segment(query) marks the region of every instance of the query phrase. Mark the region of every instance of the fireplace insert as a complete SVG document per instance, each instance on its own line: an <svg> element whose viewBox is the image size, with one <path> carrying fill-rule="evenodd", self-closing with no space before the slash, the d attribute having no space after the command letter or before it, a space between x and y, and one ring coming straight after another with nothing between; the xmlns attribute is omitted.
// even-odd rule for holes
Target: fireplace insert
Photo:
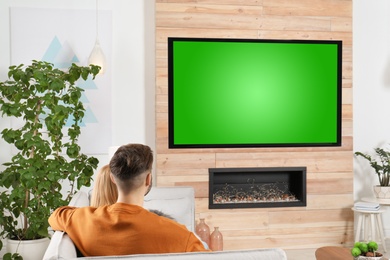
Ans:
<svg viewBox="0 0 390 260"><path fill-rule="evenodd" d="M306 206L306 167L259 167L255 168L209 168L209 209L235 208L252 208L275 207L297 207Z"/></svg>

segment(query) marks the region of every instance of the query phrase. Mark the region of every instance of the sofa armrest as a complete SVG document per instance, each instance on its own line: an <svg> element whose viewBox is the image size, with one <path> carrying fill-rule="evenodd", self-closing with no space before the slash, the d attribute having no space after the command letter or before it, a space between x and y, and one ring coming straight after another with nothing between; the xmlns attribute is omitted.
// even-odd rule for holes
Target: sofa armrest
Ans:
<svg viewBox="0 0 390 260"><path fill-rule="evenodd" d="M77 254L76 249L72 241L67 234L61 231L55 231L52 237L49 245L47 249L43 258L43 260L47 260L68 259L77 258Z"/></svg>
<svg viewBox="0 0 390 260"><path fill-rule="evenodd" d="M55 231L51 238L51 240L43 258L43 260L68 259L77 258L77 253L76 248L73 242L65 232L59 231ZM77 192L73 197L68 206L82 207L89 206L89 202L88 195L84 192Z"/></svg>

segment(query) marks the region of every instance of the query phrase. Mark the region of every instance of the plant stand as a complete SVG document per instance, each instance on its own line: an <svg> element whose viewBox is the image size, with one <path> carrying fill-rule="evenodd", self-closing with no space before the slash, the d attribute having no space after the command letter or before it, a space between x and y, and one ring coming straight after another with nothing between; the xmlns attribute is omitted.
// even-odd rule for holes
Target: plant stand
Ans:
<svg viewBox="0 0 390 260"><path fill-rule="evenodd" d="M376 240L376 231L379 231L380 240L385 253L386 251L386 245L384 235L381 214L385 211L380 209L378 210L359 210L355 208L351 209L358 214L358 222L356 231L355 242L361 241L360 236L362 233L364 241Z"/></svg>

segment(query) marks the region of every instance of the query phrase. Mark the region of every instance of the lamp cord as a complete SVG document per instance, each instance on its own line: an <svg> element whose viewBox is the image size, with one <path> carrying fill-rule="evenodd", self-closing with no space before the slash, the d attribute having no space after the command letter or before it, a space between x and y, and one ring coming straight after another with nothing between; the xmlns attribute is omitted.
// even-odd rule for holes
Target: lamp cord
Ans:
<svg viewBox="0 0 390 260"><path fill-rule="evenodd" d="M96 39L98 39L98 0L96 0Z"/></svg>

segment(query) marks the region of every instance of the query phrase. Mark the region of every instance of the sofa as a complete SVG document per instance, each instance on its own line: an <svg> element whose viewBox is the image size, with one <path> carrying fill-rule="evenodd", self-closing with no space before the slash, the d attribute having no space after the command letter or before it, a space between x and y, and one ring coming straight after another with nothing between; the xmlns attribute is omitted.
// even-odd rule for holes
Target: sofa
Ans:
<svg viewBox="0 0 390 260"><path fill-rule="evenodd" d="M263 249L238 250L211 252L172 253L162 254L147 254L137 255L115 256L87 257L83 257L79 256L77 250L72 241L66 233L59 231L55 231L51 237L51 241L42 260L69 259L134 259L152 260L165 259L182 259L186 260L193 259L212 260L235 259L284 260L288 259L285 253L281 248ZM191 187L153 187L150 192L145 198L144 207L150 210L159 210L171 216L177 221L187 227L190 231L194 232L195 228L195 210L194 189ZM85 192L79 192L74 196L69 205L78 207L89 206L89 194Z"/></svg>

